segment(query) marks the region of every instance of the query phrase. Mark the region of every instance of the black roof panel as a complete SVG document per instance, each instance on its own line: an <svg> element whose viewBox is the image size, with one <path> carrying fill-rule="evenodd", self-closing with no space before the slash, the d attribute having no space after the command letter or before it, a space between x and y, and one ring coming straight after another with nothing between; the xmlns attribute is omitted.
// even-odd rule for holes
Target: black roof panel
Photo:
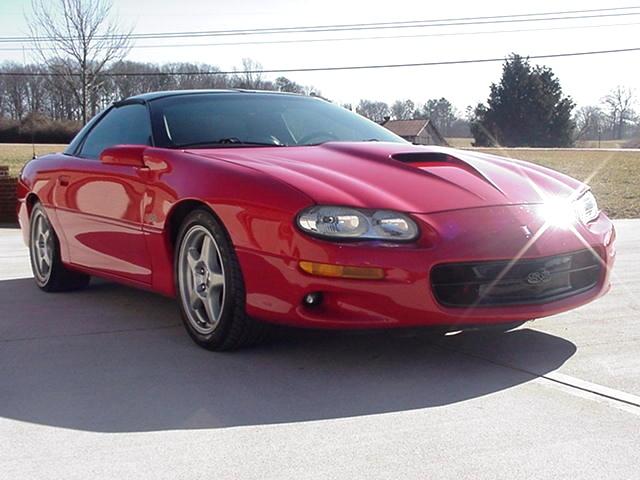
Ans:
<svg viewBox="0 0 640 480"><path fill-rule="evenodd" d="M191 90L174 90L149 92L133 96L116 103L141 102L146 102L161 98L186 95L199 94L264 94L289 95L294 95L301 96L297 94L276 91L260 90L228 89L195 89Z"/></svg>

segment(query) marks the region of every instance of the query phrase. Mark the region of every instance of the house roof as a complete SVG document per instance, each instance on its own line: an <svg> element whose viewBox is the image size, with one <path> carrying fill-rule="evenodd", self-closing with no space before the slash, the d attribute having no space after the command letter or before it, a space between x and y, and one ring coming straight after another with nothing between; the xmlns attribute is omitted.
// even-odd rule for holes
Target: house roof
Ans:
<svg viewBox="0 0 640 480"><path fill-rule="evenodd" d="M415 119L411 120L389 120L382 125L394 133L408 140L414 141L413 137L431 137L430 141L438 145L447 146L449 145L445 138L440 133L430 119ZM427 135L423 134L426 130Z"/></svg>
<svg viewBox="0 0 640 480"><path fill-rule="evenodd" d="M416 119L412 120L390 120L382 125L394 133L402 137L409 136L418 136L427 126L430 120L426 119Z"/></svg>

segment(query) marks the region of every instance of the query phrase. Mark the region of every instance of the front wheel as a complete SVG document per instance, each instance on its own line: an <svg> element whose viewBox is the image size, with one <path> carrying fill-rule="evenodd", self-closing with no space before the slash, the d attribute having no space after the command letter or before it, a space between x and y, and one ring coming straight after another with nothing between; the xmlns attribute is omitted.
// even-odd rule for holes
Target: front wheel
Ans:
<svg viewBox="0 0 640 480"><path fill-rule="evenodd" d="M41 203L36 203L32 210L30 220L30 237L29 245L31 266L35 281L39 288L48 292L55 292L66 291L84 288L90 282L90 276L69 270L63 264L61 260L59 240Z"/></svg>
<svg viewBox="0 0 640 480"><path fill-rule="evenodd" d="M249 317L245 310L245 292L243 279L233 246L225 230L218 220L209 212L199 208L187 216L179 231L174 265L176 288L184 324L189 334L198 345L210 350L229 350L257 343L265 336L267 326Z"/></svg>

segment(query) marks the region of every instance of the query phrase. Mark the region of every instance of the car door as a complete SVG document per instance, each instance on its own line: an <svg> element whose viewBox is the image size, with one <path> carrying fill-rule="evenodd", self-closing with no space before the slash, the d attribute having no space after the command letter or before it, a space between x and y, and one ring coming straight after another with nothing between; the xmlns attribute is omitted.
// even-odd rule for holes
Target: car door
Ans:
<svg viewBox="0 0 640 480"><path fill-rule="evenodd" d="M122 144L151 145L151 129L147 105L135 103L113 107L92 127L67 160L65 170L58 179L55 198L57 214L66 242L70 263L101 273L143 284L151 284L151 265L142 229L142 214L146 185L140 168L128 165L106 165L99 160L100 154L105 148Z"/></svg>

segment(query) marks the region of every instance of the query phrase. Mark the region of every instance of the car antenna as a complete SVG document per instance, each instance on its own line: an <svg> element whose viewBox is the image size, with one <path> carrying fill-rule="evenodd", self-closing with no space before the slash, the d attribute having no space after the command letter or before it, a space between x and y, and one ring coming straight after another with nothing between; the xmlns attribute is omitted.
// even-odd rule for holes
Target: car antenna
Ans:
<svg viewBox="0 0 640 480"><path fill-rule="evenodd" d="M34 125L32 124L31 132L32 148L32 160L37 158L35 146L35 136Z"/></svg>

